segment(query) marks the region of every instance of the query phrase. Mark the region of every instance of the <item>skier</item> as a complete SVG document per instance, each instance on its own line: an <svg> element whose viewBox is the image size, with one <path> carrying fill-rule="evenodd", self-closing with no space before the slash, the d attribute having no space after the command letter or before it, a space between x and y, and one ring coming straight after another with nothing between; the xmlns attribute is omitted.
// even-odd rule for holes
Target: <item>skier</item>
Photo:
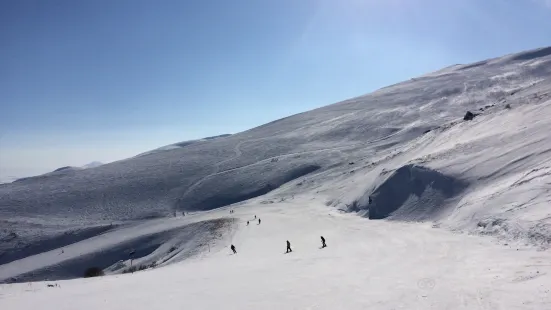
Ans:
<svg viewBox="0 0 551 310"><path fill-rule="evenodd" d="M254 218L256 219L257 217L255 214Z"/></svg>
<svg viewBox="0 0 551 310"><path fill-rule="evenodd" d="M260 217L258 220L258 225L262 224L261 223Z"/></svg>
<svg viewBox="0 0 551 310"><path fill-rule="evenodd" d="M249 225L249 221L247 221L247 227Z"/></svg>
<svg viewBox="0 0 551 310"><path fill-rule="evenodd" d="M326 242L324 237L322 236L321 235L322 247L323 248L327 247L326 246Z"/></svg>
<svg viewBox="0 0 551 310"><path fill-rule="evenodd" d="M287 239L286 244L287 242L287 248L286 253L292 252L291 245L289 241Z"/></svg>
<svg viewBox="0 0 551 310"><path fill-rule="evenodd" d="M231 245L231 249L235 255L236 254L237 254L235 246L233 244Z"/></svg>

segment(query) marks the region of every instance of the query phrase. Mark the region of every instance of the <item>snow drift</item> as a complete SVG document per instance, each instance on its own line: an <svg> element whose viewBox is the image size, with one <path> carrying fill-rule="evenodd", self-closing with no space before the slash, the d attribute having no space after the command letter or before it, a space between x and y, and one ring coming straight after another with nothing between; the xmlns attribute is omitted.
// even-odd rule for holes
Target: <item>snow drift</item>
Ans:
<svg viewBox="0 0 551 310"><path fill-rule="evenodd" d="M383 182L372 191L365 194L352 204L350 211L360 212L368 215L369 219L383 219L387 218L399 220L435 220L442 217L451 204L449 200L462 192L467 187L467 183L425 167L412 165L406 165L387 175Z"/></svg>

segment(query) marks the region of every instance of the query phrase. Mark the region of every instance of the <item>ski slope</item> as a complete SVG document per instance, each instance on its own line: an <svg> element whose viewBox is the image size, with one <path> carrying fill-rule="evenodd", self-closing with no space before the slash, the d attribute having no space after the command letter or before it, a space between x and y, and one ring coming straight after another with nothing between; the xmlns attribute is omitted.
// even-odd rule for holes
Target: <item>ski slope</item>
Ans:
<svg viewBox="0 0 551 310"><path fill-rule="evenodd" d="M38 305L47 309L158 309L358 309L548 309L551 305L548 274L550 254L515 245L505 246L497 245L488 238L455 234L426 225L381 221L371 221L327 207L315 197L307 199L295 197L291 200L259 209L254 203L236 208L232 216L238 219L239 227L230 239L237 249L237 255L232 254L228 246L164 268L124 275L54 282L61 286L50 288L43 282L3 285L1 289L0 306L4 309L32 310ZM200 216L206 218L229 217L227 209ZM285 240L291 241L293 252L285 255ZM320 235L326 237L328 248L321 249ZM263 220L260 225L253 221L255 215ZM251 220L250 226L246 225L245 220Z"/></svg>
<svg viewBox="0 0 551 310"><path fill-rule="evenodd" d="M551 48L542 48L466 65L456 65L355 98L279 120L236 134L184 142L93 168L62 171L0 185L0 284L0 300L0 309L27 309L38 304L54 309L94 308L121 309L179 308L213 309L222 307L240 309L544 309L551 308L549 270L551 235L550 186L551 182ZM87 267L101 267L109 276L91 279L78 279ZM149 269L125 275L132 263ZM284 254L286 239L292 242L294 253ZM321 234L327 239L328 248L319 250ZM468 110L476 114L473 120L462 119ZM230 255L229 244L237 246L238 255ZM255 214L262 219L262 224L251 221ZM58 283L62 287L47 287L46 283ZM137 254L131 262L129 254L133 249Z"/></svg>

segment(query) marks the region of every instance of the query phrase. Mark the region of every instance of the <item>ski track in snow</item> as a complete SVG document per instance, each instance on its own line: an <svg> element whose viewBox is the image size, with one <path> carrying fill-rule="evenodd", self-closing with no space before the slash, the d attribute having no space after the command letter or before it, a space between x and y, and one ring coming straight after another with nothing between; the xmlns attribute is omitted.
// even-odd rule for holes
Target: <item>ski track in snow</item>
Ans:
<svg viewBox="0 0 551 310"><path fill-rule="evenodd" d="M263 139L248 140L239 142L234 148L235 155L228 159L221 161L214 165L213 172L205 176L196 182L187 189L182 196L184 197L193 191L197 187L203 183L204 181L217 175L235 171L246 168L262 164L270 161L273 159L283 158L288 156L305 155L320 152L334 151L338 151L340 157L346 159L345 155L339 150L343 149L365 145L366 143L357 144L349 146L345 146L312 150L300 152L284 153L279 155L266 158L260 161L245 165L225 170L220 171L220 166L226 163L230 162L239 158L242 154L240 149L243 144L249 142L257 142L263 140L270 139L268 138L261 138ZM390 137L384 137L384 138L368 143L367 144L371 144L388 138Z"/></svg>
<svg viewBox="0 0 551 310"><path fill-rule="evenodd" d="M242 153L241 154L240 148L243 143L248 141L242 141L244 142L239 142L234 148L234 152L235 152L234 156L228 159L219 162L214 165L214 167L213 172L208 175L205 176L196 182L187 189L182 196L184 197L190 193L195 188L201 184L207 179L213 176L218 174L220 169L220 166L227 162L233 161L234 160L240 157Z"/></svg>
<svg viewBox="0 0 551 310"><path fill-rule="evenodd" d="M306 155L320 152L337 151L340 157L345 161L348 157L340 150L369 146L389 139L397 135L402 132L398 132L393 134L376 139L363 143L358 143L342 146L318 149L299 152L283 153L282 154L266 158L260 161L242 166L220 171L220 166L228 162L238 159L242 154L240 148L245 143L256 142L272 138L271 137L244 141L239 142L234 148L235 156L217 163L212 173L202 178L191 186L186 191L183 196L187 195L203 182L207 179L217 175L234 171L265 163L273 159L284 158L289 156Z"/></svg>

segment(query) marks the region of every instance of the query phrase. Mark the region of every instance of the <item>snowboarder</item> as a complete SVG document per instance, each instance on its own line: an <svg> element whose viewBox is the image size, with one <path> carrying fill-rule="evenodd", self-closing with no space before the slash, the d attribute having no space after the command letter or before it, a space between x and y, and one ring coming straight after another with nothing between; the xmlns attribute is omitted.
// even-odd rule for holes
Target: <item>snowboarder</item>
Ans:
<svg viewBox="0 0 551 310"><path fill-rule="evenodd" d="M258 220L258 225L262 224L261 223L260 217Z"/></svg>
<svg viewBox="0 0 551 310"><path fill-rule="evenodd" d="M235 255L236 254L237 254L235 246L233 244L231 245L231 249Z"/></svg>
<svg viewBox="0 0 551 310"><path fill-rule="evenodd" d="M286 244L287 242L287 248L286 253L292 252L291 245L289 241L287 239Z"/></svg>
<svg viewBox="0 0 551 310"><path fill-rule="evenodd" d="M321 235L322 248L325 248L326 246L326 242L324 237L322 236Z"/></svg>
<svg viewBox="0 0 551 310"><path fill-rule="evenodd" d="M247 221L247 227L249 225L249 221Z"/></svg>
<svg viewBox="0 0 551 310"><path fill-rule="evenodd" d="M256 219L257 217L255 214L254 218Z"/></svg>

